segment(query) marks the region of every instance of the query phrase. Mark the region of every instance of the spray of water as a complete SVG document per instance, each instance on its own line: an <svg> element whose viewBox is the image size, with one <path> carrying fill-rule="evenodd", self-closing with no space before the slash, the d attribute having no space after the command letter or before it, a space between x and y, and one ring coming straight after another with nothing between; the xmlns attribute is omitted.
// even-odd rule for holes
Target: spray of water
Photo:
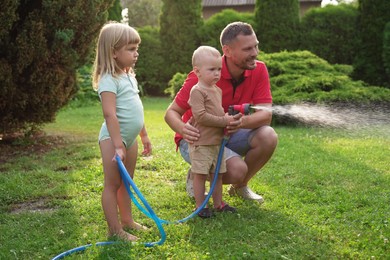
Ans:
<svg viewBox="0 0 390 260"><path fill-rule="evenodd" d="M275 118L280 122L287 121L287 122L310 126L319 126L337 128L343 128L352 129L357 128L384 127L390 132L390 104L385 104L365 106L355 106L351 105L345 106L337 105L339 106L331 106L308 104L295 104L293 105L288 105L284 106L276 105L271 108L263 106L252 106L253 109L258 110L263 110L272 111Z"/></svg>

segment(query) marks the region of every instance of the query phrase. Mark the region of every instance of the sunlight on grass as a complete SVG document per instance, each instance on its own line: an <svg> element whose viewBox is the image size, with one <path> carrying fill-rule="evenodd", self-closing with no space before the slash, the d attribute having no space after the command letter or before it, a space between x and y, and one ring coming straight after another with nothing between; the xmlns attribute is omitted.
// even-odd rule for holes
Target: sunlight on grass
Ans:
<svg viewBox="0 0 390 260"><path fill-rule="evenodd" d="M238 214L218 214L216 218L208 220L195 218L183 224L164 226L168 240L161 246L146 249L143 245L120 244L102 247L92 247L85 252L68 259L285 259L366 259L370 258L385 259L389 251L389 212L390 176L389 172L390 140L389 135L372 134L368 131L295 127L278 127L279 143L275 154L266 166L250 183L251 188L265 197L265 203L260 206L255 203L228 196L226 185L224 189L224 199L230 204L238 208ZM82 107L67 107L60 111L55 122L44 126L48 136L62 136L65 141L46 152L27 154L10 160L0 166L0 245L0 259L26 259L51 258L62 252L78 246L107 240L106 225L100 203L100 198L103 187L103 175L97 136L103 119L99 103ZM149 157L138 157L134 180L151 206L160 218L172 221L180 219L190 214L195 206L194 201L187 197L185 190L185 179L188 167L175 150L172 131L162 119L170 100L165 98L143 98L146 126L153 145L153 155ZM160 235L153 221L145 216L133 205L134 218L151 228L146 232L134 232L142 242L159 241Z"/></svg>

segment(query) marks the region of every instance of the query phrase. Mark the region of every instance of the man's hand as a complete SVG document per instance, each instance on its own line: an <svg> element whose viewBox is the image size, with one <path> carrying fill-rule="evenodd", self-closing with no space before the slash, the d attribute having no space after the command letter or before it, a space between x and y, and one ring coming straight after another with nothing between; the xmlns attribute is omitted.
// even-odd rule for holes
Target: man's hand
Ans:
<svg viewBox="0 0 390 260"><path fill-rule="evenodd" d="M181 129L181 134L184 140L188 141L187 142L192 144L193 143L199 139L200 135L199 130L192 125L194 119L191 117L189 121L188 119L188 122L184 124L182 130Z"/></svg>

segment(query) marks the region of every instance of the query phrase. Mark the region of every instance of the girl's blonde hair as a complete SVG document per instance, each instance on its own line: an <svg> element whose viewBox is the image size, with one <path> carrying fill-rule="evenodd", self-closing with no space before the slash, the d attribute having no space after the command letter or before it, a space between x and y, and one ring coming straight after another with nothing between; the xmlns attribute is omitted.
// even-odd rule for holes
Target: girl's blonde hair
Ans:
<svg viewBox="0 0 390 260"><path fill-rule="evenodd" d="M128 44L138 44L142 41L137 31L129 25L110 21L103 26L100 32L96 48L96 57L94 63L93 69L92 80L93 87L96 91L98 88L98 82L101 75L105 74L109 74L115 77L117 77L121 70L118 66L113 56L114 50L118 50L124 46ZM129 68L129 72L133 73L132 68Z"/></svg>

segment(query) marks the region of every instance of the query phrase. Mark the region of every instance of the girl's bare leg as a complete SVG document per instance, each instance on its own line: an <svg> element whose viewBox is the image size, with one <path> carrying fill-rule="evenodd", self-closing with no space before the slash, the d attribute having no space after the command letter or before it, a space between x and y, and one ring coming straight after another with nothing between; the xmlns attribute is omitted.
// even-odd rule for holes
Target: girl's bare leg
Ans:
<svg viewBox="0 0 390 260"><path fill-rule="evenodd" d="M116 235L122 239L132 241L138 238L124 231L118 219L118 207L117 194L119 189L121 185L121 180L116 162L111 161L115 152L111 139L107 139L100 142L100 147L103 164L104 178L104 187L102 195L102 205L104 213L108 226L109 232L109 236Z"/></svg>
<svg viewBox="0 0 390 260"><path fill-rule="evenodd" d="M144 230L148 228L134 221L132 214L131 199L128 194L125 186L123 182L122 182L119 189L117 194L117 198L120 216L121 222L123 228L127 228L139 230ZM132 179L134 178L134 175L138 153L138 145L136 141L127 151L126 156L126 160L124 163L125 166Z"/></svg>

